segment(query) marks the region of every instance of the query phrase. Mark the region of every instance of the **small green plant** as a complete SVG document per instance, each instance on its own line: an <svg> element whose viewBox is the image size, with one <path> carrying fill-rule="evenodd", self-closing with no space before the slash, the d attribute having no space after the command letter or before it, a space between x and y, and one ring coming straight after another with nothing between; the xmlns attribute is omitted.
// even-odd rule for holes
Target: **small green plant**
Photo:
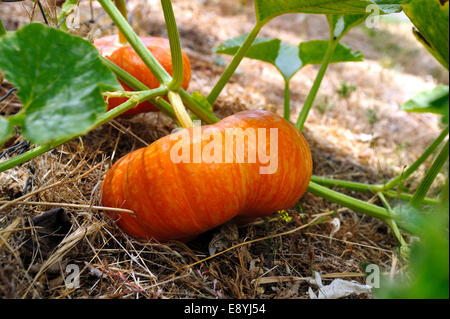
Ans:
<svg viewBox="0 0 450 319"><path fill-rule="evenodd" d="M336 91L341 97L346 99L350 97L351 93L355 92L357 89L357 87L353 85L349 85L345 82L342 82L340 88Z"/></svg>
<svg viewBox="0 0 450 319"><path fill-rule="evenodd" d="M374 108L370 108L366 110L367 119L370 125L374 125L378 120L377 110Z"/></svg>

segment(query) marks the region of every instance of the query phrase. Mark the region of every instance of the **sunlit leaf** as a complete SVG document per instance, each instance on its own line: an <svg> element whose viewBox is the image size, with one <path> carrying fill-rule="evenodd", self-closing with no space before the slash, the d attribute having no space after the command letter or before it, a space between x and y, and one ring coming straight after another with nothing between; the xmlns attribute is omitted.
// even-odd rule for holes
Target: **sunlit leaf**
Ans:
<svg viewBox="0 0 450 319"><path fill-rule="evenodd" d="M417 38L427 49L445 68L449 68L449 0L409 0L407 4L404 5L403 9L405 13L410 19L417 29L414 32Z"/></svg>
<svg viewBox="0 0 450 319"><path fill-rule="evenodd" d="M192 97L194 101L195 100L199 106L200 106L205 110L209 112L213 112L213 108L212 106L204 95L197 91L195 91L192 93ZM192 120L194 120L201 121L199 117L193 113L191 113L190 116Z"/></svg>
<svg viewBox="0 0 450 319"><path fill-rule="evenodd" d="M431 90L422 91L415 96L404 104L402 105L402 109L409 112L432 113L439 114L443 116L443 121L448 124L449 110L449 86L440 85L435 88Z"/></svg>
<svg viewBox="0 0 450 319"><path fill-rule="evenodd" d="M85 133L90 129L99 115L105 112L106 108L101 91L120 89L120 86L112 72L103 64L95 47L89 42L83 39L38 23L33 23L25 26L16 32L6 35L0 39L0 68L4 71L6 79L12 83L18 90L17 95L23 103L23 108L18 115L13 116L14 124L21 126L23 134L26 138L34 143L47 143L60 138L67 138Z"/></svg>
<svg viewBox="0 0 450 319"><path fill-rule="evenodd" d="M206 110L211 112L213 111L213 107L212 106L204 95L197 91L195 91L192 93L192 97L196 102L197 100L198 104Z"/></svg>

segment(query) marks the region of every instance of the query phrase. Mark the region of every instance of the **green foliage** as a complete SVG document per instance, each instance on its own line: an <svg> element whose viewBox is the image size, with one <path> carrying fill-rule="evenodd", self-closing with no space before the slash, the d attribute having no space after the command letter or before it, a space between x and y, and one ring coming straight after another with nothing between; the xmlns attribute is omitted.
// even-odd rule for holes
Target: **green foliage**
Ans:
<svg viewBox="0 0 450 319"><path fill-rule="evenodd" d="M448 70L449 68L449 1L433 0L410 0L402 7L405 13L418 30L413 31L416 37L435 58Z"/></svg>
<svg viewBox="0 0 450 319"><path fill-rule="evenodd" d="M408 203L402 203L397 205L393 209L394 213L396 217L395 219L398 225L409 233L411 234L418 235L422 232L422 225L425 223L429 216L430 211L425 211L421 213L414 207Z"/></svg>
<svg viewBox="0 0 450 319"><path fill-rule="evenodd" d="M363 14L361 15L344 15L346 16L338 15L334 15L328 16L328 21L332 34L335 39L339 39L343 37L350 29L360 24L367 18L368 14Z"/></svg>
<svg viewBox="0 0 450 319"><path fill-rule="evenodd" d="M206 97L199 92L198 91L194 91L192 94L192 97L198 104L200 106L205 110L206 110L210 112L214 111L212 106L208 101Z"/></svg>
<svg viewBox="0 0 450 319"><path fill-rule="evenodd" d="M275 66L287 81L302 68L309 64L321 64L328 48L329 41L323 40L318 40L303 42L297 47L289 44L284 43L278 39L266 38L260 37L255 40L250 48L245 55L245 57L269 63ZM363 61L363 56L359 51L353 52L346 46L339 44L338 45L331 59L332 63L338 62ZM232 55L236 54L248 36L246 34L227 40L223 43L213 50L217 53Z"/></svg>
<svg viewBox="0 0 450 319"><path fill-rule="evenodd" d="M356 91L357 87L353 85L349 85L345 82L343 82L342 84L341 82L341 87L336 91L340 96L344 98L348 98L351 94L352 92Z"/></svg>
<svg viewBox="0 0 450 319"><path fill-rule="evenodd" d="M447 198L443 203L439 209L427 212L418 211L411 208L407 209L408 215L409 223L414 222L416 232L419 236L419 240L414 242L411 247L409 255L409 265L408 272L402 276L396 277L392 283L387 278L383 278L380 288L376 290L376 297L380 298L421 299L445 299L449 298L449 236L448 229L449 221L448 217L449 203ZM448 194L448 186L446 191Z"/></svg>
<svg viewBox="0 0 450 319"><path fill-rule="evenodd" d="M37 23L33 23L25 26L16 32L6 35L0 39L0 68L4 71L6 79L15 85L18 90L17 95L23 103L23 108L20 113L8 118L10 125L17 125L21 127L24 136L33 143L47 143L62 138L75 136L85 133L91 128L98 116L107 111L101 92L109 89L114 90L121 89L114 75L102 62L96 48L89 42L80 38ZM0 136L3 141L10 131L5 124L4 118L0 123L2 132L6 132Z"/></svg>
<svg viewBox="0 0 450 319"><path fill-rule="evenodd" d="M328 0L255 0L255 9L258 22L266 22L275 17L276 16L288 13L301 13L324 14L351 15L366 14L366 9L369 5L374 4L378 5L381 13L389 13L401 11L401 0L376 0L372 1L364 0L336 0L332 1Z"/></svg>
<svg viewBox="0 0 450 319"><path fill-rule="evenodd" d="M9 122L9 121L2 117L0 117L0 146L5 141L13 134L13 130L11 125Z"/></svg>
<svg viewBox="0 0 450 319"><path fill-rule="evenodd" d="M328 47L329 41L317 40L302 42L299 46L299 55L304 64L304 65L311 64L321 64L324 56ZM330 60L330 63L347 62L358 62L363 60L363 56L360 51L353 52L351 49L344 45L338 44L335 49L333 54Z"/></svg>
<svg viewBox="0 0 450 319"><path fill-rule="evenodd" d="M377 110L373 108L370 108L366 110L366 113L367 119L370 125L374 125L378 120L378 115Z"/></svg>
<svg viewBox="0 0 450 319"><path fill-rule="evenodd" d="M192 94L192 96L193 100L197 102L198 105L203 109L208 112L213 112L213 108L211 104L208 101L206 97L199 92L198 91L194 91ZM200 120L200 118L193 113L190 114L190 115L193 120Z"/></svg>
<svg viewBox="0 0 450 319"><path fill-rule="evenodd" d="M0 37L6 34L6 30L0 18Z"/></svg>
<svg viewBox="0 0 450 319"><path fill-rule="evenodd" d="M444 124L449 124L449 86L440 85L433 89L420 92L410 100L402 105L402 109L409 112L432 113L439 114L443 116L442 120Z"/></svg>

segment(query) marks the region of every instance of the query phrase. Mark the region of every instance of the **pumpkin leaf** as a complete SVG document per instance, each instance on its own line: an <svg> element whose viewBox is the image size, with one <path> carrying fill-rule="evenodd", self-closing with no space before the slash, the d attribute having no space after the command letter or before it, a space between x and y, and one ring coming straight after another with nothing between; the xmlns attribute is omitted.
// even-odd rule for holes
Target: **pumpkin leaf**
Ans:
<svg viewBox="0 0 450 319"><path fill-rule="evenodd" d="M435 58L448 70L449 68L449 0L409 0L403 7L404 12L415 26L414 33L416 37Z"/></svg>
<svg viewBox="0 0 450 319"><path fill-rule="evenodd" d="M410 100L403 104L401 108L408 112L431 113L443 115L442 121L448 125L449 119L449 86L440 85L435 88L431 90L422 91L415 96Z"/></svg>
<svg viewBox="0 0 450 319"><path fill-rule="evenodd" d="M330 27L330 29L333 34L334 38L338 40L342 38L349 30L358 25L362 23L368 16L368 14L363 14L361 15L344 15L346 16L338 15L329 15L328 20Z"/></svg>
<svg viewBox="0 0 450 319"><path fill-rule="evenodd" d="M192 94L192 98L196 101L197 101L200 106L206 110L211 112L213 111L213 107L212 106L204 95L197 91L194 91Z"/></svg>
<svg viewBox="0 0 450 319"><path fill-rule="evenodd" d="M277 39L258 37L253 43L247 52L245 56L249 58L269 63L275 66L280 72L285 79L289 79L299 70L304 66L299 56L299 47L280 42L282 40ZM227 40L222 44L215 48L214 47L214 52L224 54L232 55L236 54L239 49L242 45L247 37L247 33L240 36Z"/></svg>
<svg viewBox="0 0 450 319"><path fill-rule="evenodd" d="M328 47L328 41L320 40L314 40L301 43L299 47L299 54L304 64L321 64ZM342 44L338 44L330 61L330 63L347 62L357 62L362 61L364 57L360 51L353 51L348 47Z"/></svg>
<svg viewBox="0 0 450 319"><path fill-rule="evenodd" d="M266 38L261 37L256 39L246 54L246 57L269 63L275 66L287 81L303 67L309 64L321 64L328 47L328 40L318 40L303 42L298 46L287 44L278 39ZM363 57L359 51L353 52L344 45L338 44L331 62L362 61ZM236 54L240 47L244 42L248 35L244 34L235 38L230 39L213 49L217 53L232 55Z"/></svg>
<svg viewBox="0 0 450 319"><path fill-rule="evenodd" d="M255 7L257 22L264 23L277 16L288 13L299 13L349 15L366 14L366 10L369 5L377 5L380 10L380 14L387 13L391 13L401 11L402 0L375 0L371 1L367 0L255 0Z"/></svg>
<svg viewBox="0 0 450 319"><path fill-rule="evenodd" d="M13 129L11 125L8 120L3 117L0 117L0 145L6 141L12 134L13 133Z"/></svg>
<svg viewBox="0 0 450 319"><path fill-rule="evenodd" d="M213 112L213 108L211 104L204 95L197 91L194 91L192 94L192 98L204 109L210 112ZM199 117L193 113L190 113L190 116L192 120L194 120L201 121Z"/></svg>
<svg viewBox="0 0 450 319"><path fill-rule="evenodd" d="M98 116L106 111L106 105L101 93L107 90L117 90L121 88L113 73L103 64L96 48L89 42L83 39L38 23L32 23L11 34L6 35L0 39L0 68L5 74L6 79L12 83L18 90L17 95L23 104L23 109L17 114L8 118L11 125L21 126L23 135L33 143L41 144L48 143L61 138L69 138L85 133L91 128Z"/></svg>

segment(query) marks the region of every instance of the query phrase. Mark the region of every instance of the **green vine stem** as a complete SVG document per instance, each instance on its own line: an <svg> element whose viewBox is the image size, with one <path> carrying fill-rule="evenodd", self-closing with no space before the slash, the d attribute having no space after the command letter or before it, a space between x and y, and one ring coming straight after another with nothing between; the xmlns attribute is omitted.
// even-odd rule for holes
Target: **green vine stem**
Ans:
<svg viewBox="0 0 450 319"><path fill-rule="evenodd" d="M334 186L350 190L362 192L370 192L375 193L376 191L376 187L381 185L372 185L363 183L347 181L343 180L329 178L318 176L312 175L311 180L321 185L332 187Z"/></svg>
<svg viewBox="0 0 450 319"><path fill-rule="evenodd" d="M212 90L207 98L210 104L213 105L224 88L229 81L231 77L234 73L244 57L247 52L256 38L259 32L264 25L265 24L260 22L256 24L238 51L234 56L232 60Z"/></svg>
<svg viewBox="0 0 450 319"><path fill-rule="evenodd" d="M286 79L285 79L284 98L284 118L288 121L290 121L290 81Z"/></svg>
<svg viewBox="0 0 450 319"><path fill-rule="evenodd" d="M156 89L143 92L137 94L124 103L98 117L93 126L92 130L100 126L125 112L139 104L145 101L155 97L167 94L168 90L166 87L161 87ZM51 143L39 146L33 149L15 157L0 163L0 173L28 161L79 136L73 136L71 137L59 139Z"/></svg>
<svg viewBox="0 0 450 319"><path fill-rule="evenodd" d="M417 207L422 203L431 186L447 160L448 160L449 156L449 142L448 139L446 143L438 155L428 171L416 190L416 191L411 201L412 206Z"/></svg>
<svg viewBox="0 0 450 319"><path fill-rule="evenodd" d="M439 146L449 133L449 126L447 126L435 140L424 152L415 162L400 175L390 181L382 186L376 187L374 188L378 191L382 191L391 189L399 185L418 169Z"/></svg>
<svg viewBox="0 0 450 319"><path fill-rule="evenodd" d="M318 92L327 69L333 55L336 47L339 42L340 41L331 37L330 38L327 50L322 63L316 77L312 87L306 99L302 109L299 115L295 126L298 130L302 131L308 115L310 111Z"/></svg>
<svg viewBox="0 0 450 319"><path fill-rule="evenodd" d="M125 0L114 0L114 2L117 8L125 19L128 21L127 13L127 9L126 5ZM127 44L127 40L120 30L119 31L118 33L119 43L124 45Z"/></svg>
<svg viewBox="0 0 450 319"><path fill-rule="evenodd" d="M378 206L362 201L340 193L329 189L316 183L311 181L308 187L308 192L320 197L348 208L366 215L381 219L381 220L385 221L393 217L391 213L387 210Z"/></svg>
<svg viewBox="0 0 450 319"><path fill-rule="evenodd" d="M386 222L393 232L400 244L400 250L402 254L403 258L407 256L407 254L405 254L408 250L408 245L405 240L401 233L395 220L391 219L387 220L386 221ZM376 193L385 207L392 215L394 214L391 207L386 199L383 194L382 192Z"/></svg>
<svg viewBox="0 0 450 319"><path fill-rule="evenodd" d="M116 25L126 38L130 44L146 65L155 76L159 82L163 85L168 86L172 80L172 78L169 74L160 64L153 55L149 51L141 40L137 35L117 8L110 0L98 0L106 12L111 18Z"/></svg>
<svg viewBox="0 0 450 319"><path fill-rule="evenodd" d="M0 37L4 35L6 35L6 30L3 24L1 18L0 21Z"/></svg>
<svg viewBox="0 0 450 319"><path fill-rule="evenodd" d="M171 52L173 73L172 76L173 78L171 82L168 86L171 91L177 92L182 85L183 81L183 76L184 72L183 65L183 59L180 41L178 30L174 14L172 5L170 0L161 0L163 11L169 39Z"/></svg>
<svg viewBox="0 0 450 319"><path fill-rule="evenodd" d="M367 193L374 193L378 192L377 189L383 185L373 185L361 183L342 180L336 179L327 178L319 176L312 176L311 181L323 186L344 188L349 190ZM413 195L406 193L397 191L389 190L385 190L381 192L388 197L400 199L408 201L412 199ZM424 204L431 205L439 205L441 200L431 198L424 198Z"/></svg>

